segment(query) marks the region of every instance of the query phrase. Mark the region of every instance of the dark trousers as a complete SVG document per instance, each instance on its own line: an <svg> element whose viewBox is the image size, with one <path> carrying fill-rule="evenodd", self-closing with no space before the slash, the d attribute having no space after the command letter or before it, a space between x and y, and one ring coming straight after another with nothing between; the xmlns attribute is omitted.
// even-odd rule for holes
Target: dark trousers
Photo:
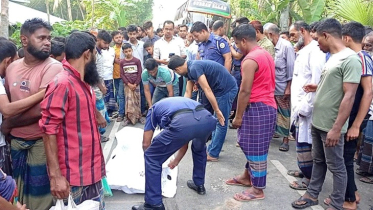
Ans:
<svg viewBox="0 0 373 210"><path fill-rule="evenodd" d="M145 111L145 107L146 101L145 96L144 89L142 81L140 83L140 87L141 103L141 113L144 113Z"/></svg>
<svg viewBox="0 0 373 210"><path fill-rule="evenodd" d="M145 203L152 205L158 205L162 203L161 177L162 169L162 164L172 155L183 146L192 140L193 170L193 180L196 185L203 185L205 181L206 160L207 158L206 149L206 145L205 143L208 137L215 128L217 121L207 110L202 110L198 111L194 110L193 112L185 112L174 116L167 128L154 138L149 148L145 152L145 179L146 183L145 188Z"/></svg>

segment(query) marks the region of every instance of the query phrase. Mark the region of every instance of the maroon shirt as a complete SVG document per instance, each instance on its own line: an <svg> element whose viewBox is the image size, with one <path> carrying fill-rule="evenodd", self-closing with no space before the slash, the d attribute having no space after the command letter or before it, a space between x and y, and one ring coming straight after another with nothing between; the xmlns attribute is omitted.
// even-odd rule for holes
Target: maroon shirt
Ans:
<svg viewBox="0 0 373 210"><path fill-rule="evenodd" d="M120 63L120 75L125 85L130 84L128 83L133 84L139 85L141 81L141 76L142 72L141 61L138 59L134 57L130 60L122 59Z"/></svg>
<svg viewBox="0 0 373 210"><path fill-rule="evenodd" d="M80 73L73 68L67 61L64 65L65 70L58 74L49 84L46 90L45 98L41 103L41 110L42 117L39 122L39 126L44 133L48 135L56 135L57 139L59 165L62 174L72 186L87 186L95 183L101 180L106 173L104 159L100 142L100 138L96 116L96 98L94 92L89 85L81 80Z"/></svg>

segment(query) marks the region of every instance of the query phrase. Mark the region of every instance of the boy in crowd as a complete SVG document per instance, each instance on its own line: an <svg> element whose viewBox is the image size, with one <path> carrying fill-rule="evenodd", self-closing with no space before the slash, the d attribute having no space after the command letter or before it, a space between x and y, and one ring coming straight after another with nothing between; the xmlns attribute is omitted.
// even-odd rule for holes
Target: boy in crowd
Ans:
<svg viewBox="0 0 373 210"><path fill-rule="evenodd" d="M122 47L125 58L121 61L120 66L120 74L124 84L125 100L126 101L125 106L125 115L124 126L128 125L129 123L136 124L138 121L144 125L145 121L142 117L140 106L141 105L140 86L142 69L141 65L141 61L133 56L133 52L131 44L127 43Z"/></svg>
<svg viewBox="0 0 373 210"><path fill-rule="evenodd" d="M51 52L50 57L55 59L56 60L60 62L65 58L65 51L64 53L65 48L65 44L61 42L52 40L51 43Z"/></svg>
<svg viewBox="0 0 373 210"><path fill-rule="evenodd" d="M145 63L147 59L152 58L153 58L154 47L154 43L150 42L152 41L148 41L144 43L144 48L147 53L148 54L144 56L144 61Z"/></svg>

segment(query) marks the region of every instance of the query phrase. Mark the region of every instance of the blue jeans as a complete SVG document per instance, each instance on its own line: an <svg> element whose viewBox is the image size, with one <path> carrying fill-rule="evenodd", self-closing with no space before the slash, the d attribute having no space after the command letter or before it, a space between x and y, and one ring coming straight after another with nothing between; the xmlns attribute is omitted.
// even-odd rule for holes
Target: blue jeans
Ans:
<svg viewBox="0 0 373 210"><path fill-rule="evenodd" d="M212 140L210 145L209 145L207 150L209 155L214 158L218 158L224 143L227 131L227 126L229 122L229 117L232 106L232 104L237 94L238 89L236 85L234 88L233 88L227 93L221 96L217 97L216 98L219 108L223 115L225 119L225 123L222 127L218 121L215 131L212 134ZM216 114L215 112L215 116L216 118Z"/></svg>
<svg viewBox="0 0 373 210"><path fill-rule="evenodd" d="M115 94L115 98L116 97L119 109L119 116L123 117L125 112L125 101L124 88L124 84L121 78L117 79L114 79Z"/></svg>
<svg viewBox="0 0 373 210"><path fill-rule="evenodd" d="M152 104L154 104L164 98L168 97L168 92L167 87L156 87L154 91L152 100ZM174 96L179 96L179 85L177 84L175 85L173 85L173 90Z"/></svg>

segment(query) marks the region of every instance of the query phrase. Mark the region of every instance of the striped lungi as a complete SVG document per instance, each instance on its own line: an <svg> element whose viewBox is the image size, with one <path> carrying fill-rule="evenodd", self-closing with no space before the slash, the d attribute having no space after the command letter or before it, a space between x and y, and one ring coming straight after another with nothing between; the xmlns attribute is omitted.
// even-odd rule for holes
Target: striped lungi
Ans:
<svg viewBox="0 0 373 210"><path fill-rule="evenodd" d="M140 86L137 86L135 90L134 91L132 90L126 85L124 89L125 93L125 115L129 121L133 124L135 124L140 120L142 116L141 111L141 101L140 90Z"/></svg>
<svg viewBox="0 0 373 210"><path fill-rule="evenodd" d="M267 163L267 159L269 147L270 142L274 133L275 126L276 120L276 109L261 102L251 103L244 113L241 127L238 130L238 142L247 159L246 167L251 175L252 184L255 188L262 189L266 188Z"/></svg>
<svg viewBox="0 0 373 210"><path fill-rule="evenodd" d="M359 154L358 158L357 163L360 167L360 171L371 174L373 174L373 120L369 120L364 132L363 142L360 148Z"/></svg>
<svg viewBox="0 0 373 210"><path fill-rule="evenodd" d="M13 170L13 177L16 181L19 194L19 202L26 205L29 209L41 210L41 209L45 210L51 207L53 202L53 198L50 189L50 183L47 171L45 150L43 141L42 139L34 140L26 140L12 136L11 143L11 151Z"/></svg>
<svg viewBox="0 0 373 210"><path fill-rule="evenodd" d="M98 87L94 87L93 89L95 93L96 97L96 107L97 109L106 120L108 124L109 122L110 124L110 119L106 108L102 92L100 90ZM106 128L101 128L100 126L99 131L101 135L105 133L106 132Z"/></svg>
<svg viewBox="0 0 373 210"><path fill-rule="evenodd" d="M106 95L105 93L104 97L105 105L108 112L110 113L117 110L117 105L115 96L114 91L114 87L113 80L104 80L105 85L107 89Z"/></svg>
<svg viewBox="0 0 373 210"><path fill-rule="evenodd" d="M88 186L71 186L71 195L76 205L77 204L78 205L87 200L92 200L100 202L100 206L99 209L101 210L105 210L104 193L101 180L98 182Z"/></svg>
<svg viewBox="0 0 373 210"><path fill-rule="evenodd" d="M289 136L290 122L290 115L291 111L290 100L290 96L278 95L277 96L276 94L275 99L277 106L277 116L276 129L276 133L285 137Z"/></svg>

